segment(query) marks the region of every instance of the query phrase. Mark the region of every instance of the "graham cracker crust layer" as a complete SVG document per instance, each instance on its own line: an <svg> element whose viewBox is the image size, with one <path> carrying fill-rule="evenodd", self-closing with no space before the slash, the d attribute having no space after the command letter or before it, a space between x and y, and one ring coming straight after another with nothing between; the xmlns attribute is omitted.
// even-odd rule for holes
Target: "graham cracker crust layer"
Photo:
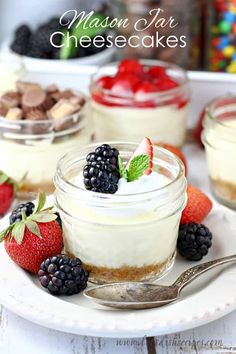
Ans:
<svg viewBox="0 0 236 354"><path fill-rule="evenodd" d="M83 263L84 268L89 272L89 277L90 281L100 283L118 282L133 281L141 281L147 279L153 278L164 268L169 264L170 258L168 260L160 264L155 264L149 265L142 267L132 267L126 266L119 268L113 268L99 267Z"/></svg>
<svg viewBox="0 0 236 354"><path fill-rule="evenodd" d="M234 184L227 182L224 181L211 179L213 186L217 193L218 194L224 198L230 201L236 201L236 184Z"/></svg>

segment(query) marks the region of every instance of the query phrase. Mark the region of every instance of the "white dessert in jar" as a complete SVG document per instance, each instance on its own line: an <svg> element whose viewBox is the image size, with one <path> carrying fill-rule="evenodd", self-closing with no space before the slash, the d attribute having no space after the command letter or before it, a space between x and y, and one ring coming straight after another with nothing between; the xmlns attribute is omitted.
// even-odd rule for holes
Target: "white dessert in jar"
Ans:
<svg viewBox="0 0 236 354"><path fill-rule="evenodd" d="M207 110L204 121L204 130L202 135L202 139L206 149L209 175L214 193L219 200L228 206L236 208L236 162L235 158L236 154L236 97L225 97L215 100Z"/></svg>
<svg viewBox="0 0 236 354"><path fill-rule="evenodd" d="M135 70L135 63L128 66L127 73L122 66L126 61L106 67L101 68L94 77L91 86L91 94L92 98L91 102L95 131L96 141L117 140L139 142L144 135L148 136L155 142L164 142L175 146L180 147L184 144L186 133L187 118L190 96L189 89L185 72L181 69L173 65L162 62L154 61L148 61L142 60L142 65L137 62Z"/></svg>
<svg viewBox="0 0 236 354"><path fill-rule="evenodd" d="M85 149L67 155L59 162L55 179L56 190L55 195L55 203L61 215L63 223L65 249L68 253L80 258L85 266L90 272L90 280L97 283L120 281L138 281L158 278L166 273L174 262L178 230L181 214L186 202L186 182L182 164L176 157L166 150L161 148L154 148L155 159L153 171L149 176L144 175L134 182L126 182L123 178L119 180L118 191L114 194L106 194L87 191L83 185L83 178L81 173L87 153L93 151L94 145ZM135 149L136 144L109 143L120 151L120 155L127 161Z"/></svg>
<svg viewBox="0 0 236 354"><path fill-rule="evenodd" d="M28 193L36 193L40 190L48 194L54 191L53 179L58 160L66 153L77 147L87 145L91 140L93 131L87 105L84 97L80 93L69 90L61 90L55 85L51 85L44 89L38 83L29 83L18 81L16 84L17 90L5 92L0 98L1 111L0 124L0 147L1 151L0 162L0 169L11 178L17 181L24 179L18 194L24 198Z"/></svg>

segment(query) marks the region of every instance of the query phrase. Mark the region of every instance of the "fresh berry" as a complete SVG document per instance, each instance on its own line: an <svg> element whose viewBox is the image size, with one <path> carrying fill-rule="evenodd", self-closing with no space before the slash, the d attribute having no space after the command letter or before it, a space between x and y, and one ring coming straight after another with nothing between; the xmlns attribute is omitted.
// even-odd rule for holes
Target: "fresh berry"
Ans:
<svg viewBox="0 0 236 354"><path fill-rule="evenodd" d="M178 85L178 83L171 79L167 77L167 78L164 79L159 81L158 84L158 90L160 91L164 91L176 88Z"/></svg>
<svg viewBox="0 0 236 354"><path fill-rule="evenodd" d="M158 80L162 78L165 78L166 76L166 69L164 67L160 66L153 66L155 67L150 67L147 72L148 72L149 75L154 79L158 79Z"/></svg>
<svg viewBox="0 0 236 354"><path fill-rule="evenodd" d="M83 269L80 259L76 258L70 258L64 254L60 254L55 256L50 257L44 260L41 265L38 274L41 285L48 290L51 294L56 295L70 295L77 294L83 290L87 287L88 276L88 272Z"/></svg>
<svg viewBox="0 0 236 354"><path fill-rule="evenodd" d="M150 139L146 137L143 140L139 145L132 156L128 163L126 168L128 169L133 158L139 155L148 155L150 159L149 160L149 164L148 168L144 171L144 174L148 175L151 174L153 165L153 145Z"/></svg>
<svg viewBox="0 0 236 354"><path fill-rule="evenodd" d="M180 225L177 246L177 248L181 256L182 256L188 260L198 261L202 259L207 253L212 244L212 234L209 229L205 226L201 224L193 223L188 223Z"/></svg>
<svg viewBox="0 0 236 354"><path fill-rule="evenodd" d="M102 88L105 89L110 89L112 87L113 79L113 78L108 76L104 76L102 77L97 81L97 85Z"/></svg>
<svg viewBox="0 0 236 354"><path fill-rule="evenodd" d="M138 97L137 95L149 93L153 93L158 91L156 85L151 82L147 81L142 81L144 82L139 82L138 85L137 84L134 91L135 93L135 98L138 99Z"/></svg>
<svg viewBox="0 0 236 354"><path fill-rule="evenodd" d="M22 55L26 55L29 48L29 44L31 33L31 32L28 26L26 25L21 25L16 29L15 34L14 40L12 44L11 45L11 49L18 54Z"/></svg>
<svg viewBox="0 0 236 354"><path fill-rule="evenodd" d="M138 77L135 74L131 73L118 73L113 79L112 85L111 88L111 94L116 96L123 97L121 96L128 97L132 97L133 95L134 90L139 81Z"/></svg>
<svg viewBox="0 0 236 354"><path fill-rule="evenodd" d="M14 199L15 192L17 187L17 184L5 174L4 173L0 171L0 216L2 216L8 211L11 206Z"/></svg>
<svg viewBox="0 0 236 354"><path fill-rule="evenodd" d="M142 64L140 64L138 60L134 59L125 59L121 61L118 67L118 72L121 73L130 73L139 74L139 75L144 73L144 70Z"/></svg>
<svg viewBox="0 0 236 354"><path fill-rule="evenodd" d="M43 260L48 257L61 252L63 245L62 231L57 221L56 220L58 216L49 208L44 210L43 209L46 199L45 195L41 194L40 193L37 205L34 209L33 214L27 217L25 211L25 207L22 208L22 221L17 221L9 226L8 228L0 233L0 241L4 241L6 251L12 260L24 269L33 273L37 273Z"/></svg>
<svg viewBox="0 0 236 354"><path fill-rule="evenodd" d="M178 148L172 145L165 143L159 142L161 143L154 144L156 145L164 148L168 150L174 154L183 162L185 169L185 174L187 174L187 162L185 157L182 151Z"/></svg>
<svg viewBox="0 0 236 354"><path fill-rule="evenodd" d="M182 214L181 220L181 224L190 223L201 223L207 216L210 212L212 208L212 203L210 199L202 192L198 189L190 185L188 185L187 190L187 195L188 199L187 204Z"/></svg>
<svg viewBox="0 0 236 354"><path fill-rule="evenodd" d="M120 178L120 175L118 167L118 157L119 153L117 149L113 148L109 144L104 144L98 147L97 147L95 151L88 154L86 158L87 163L84 167L83 171L84 183L86 189L96 192L113 194L117 191L118 187L118 182Z"/></svg>
<svg viewBox="0 0 236 354"><path fill-rule="evenodd" d="M24 210L26 216L30 216L33 212L35 207L34 203L30 202L27 203L18 205L18 207L12 211L11 215L10 216L10 225L16 222L18 222L22 221L22 211Z"/></svg>
<svg viewBox="0 0 236 354"><path fill-rule="evenodd" d="M204 109L200 116L197 124L193 132L195 139L201 144L202 144L201 139L201 135L203 128L203 121L205 117L206 112L205 109Z"/></svg>

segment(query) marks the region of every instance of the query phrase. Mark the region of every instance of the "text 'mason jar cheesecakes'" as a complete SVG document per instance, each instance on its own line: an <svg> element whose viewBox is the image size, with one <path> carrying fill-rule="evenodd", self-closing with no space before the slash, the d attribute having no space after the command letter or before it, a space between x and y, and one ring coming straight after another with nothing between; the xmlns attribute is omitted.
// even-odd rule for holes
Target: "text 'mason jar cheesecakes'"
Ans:
<svg viewBox="0 0 236 354"><path fill-rule="evenodd" d="M67 90L60 90L55 84L43 89L39 84L17 81L15 90L6 92L0 97L0 169L14 180L18 181L24 177L22 187L18 194L23 197L29 193L34 193L40 190L50 194L54 189L53 178L58 160L66 153L78 146L90 143L92 133L90 124L87 117L85 99L81 94Z"/></svg>
<svg viewBox="0 0 236 354"><path fill-rule="evenodd" d="M90 281L97 283L107 283L111 282L152 280L163 276L172 266L175 258L178 229L182 211L186 203L186 182L183 164L178 158L166 149L154 147L149 138L145 138L139 146L135 143L121 143L117 142L93 145L67 154L59 161L55 178L55 204L62 218L64 234L64 243L66 252L81 259L85 267L90 273Z"/></svg>
<svg viewBox="0 0 236 354"><path fill-rule="evenodd" d="M127 59L118 63L114 63L107 66L101 67L92 79L91 88L91 101L93 117L95 129L95 136L97 141L129 141L140 142L143 136L149 136L155 142L160 142L168 143L177 147L181 147L184 143L186 134L187 117L190 98L190 92L186 72L178 66L159 61L151 60L144 60L138 61L134 59Z"/></svg>
<svg viewBox="0 0 236 354"><path fill-rule="evenodd" d="M225 97L219 98L212 102L206 110L204 121L204 129L202 135L202 140L205 146L208 165L209 175L211 182L213 192L219 201L229 207L236 209L236 96Z"/></svg>

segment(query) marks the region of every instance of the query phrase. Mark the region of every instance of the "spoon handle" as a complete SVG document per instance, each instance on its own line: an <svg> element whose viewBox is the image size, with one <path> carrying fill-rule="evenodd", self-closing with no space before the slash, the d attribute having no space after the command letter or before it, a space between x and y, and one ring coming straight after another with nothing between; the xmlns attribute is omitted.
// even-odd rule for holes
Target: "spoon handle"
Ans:
<svg viewBox="0 0 236 354"><path fill-rule="evenodd" d="M231 262L235 262L236 260L236 255L232 255L230 256L229 256L218 259L201 264L188 269L179 276L173 285L174 286L178 287L179 291L180 292L185 286L191 282L200 275L209 270L219 265L220 265Z"/></svg>

